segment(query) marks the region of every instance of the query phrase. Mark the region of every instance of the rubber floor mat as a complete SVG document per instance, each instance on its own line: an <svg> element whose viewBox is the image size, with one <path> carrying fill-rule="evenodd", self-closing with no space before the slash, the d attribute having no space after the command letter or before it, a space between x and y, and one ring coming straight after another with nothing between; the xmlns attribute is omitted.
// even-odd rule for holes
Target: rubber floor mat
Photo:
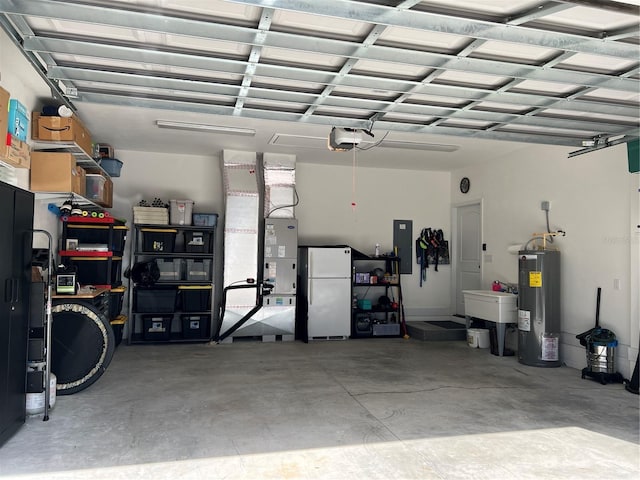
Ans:
<svg viewBox="0 0 640 480"><path fill-rule="evenodd" d="M463 324L451 321L425 321L425 323L443 328L448 329L466 329L466 326Z"/></svg>

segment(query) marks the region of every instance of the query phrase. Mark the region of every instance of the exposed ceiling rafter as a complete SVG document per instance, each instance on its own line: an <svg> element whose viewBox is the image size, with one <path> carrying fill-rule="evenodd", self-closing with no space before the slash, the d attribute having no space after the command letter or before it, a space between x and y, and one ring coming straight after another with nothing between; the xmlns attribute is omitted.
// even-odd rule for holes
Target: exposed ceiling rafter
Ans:
<svg viewBox="0 0 640 480"><path fill-rule="evenodd" d="M171 7L161 0L94 0L90 3L69 0L0 0L0 23L52 87L52 91L75 95L66 101L76 107L88 102L170 110L363 129L380 128L401 132L454 135L577 146L592 138L633 138L640 135L640 8L615 1L514 0L494 9L484 4L446 4L438 0L371 1L327 0L320 2L297 0L213 0L189 10L177 2Z"/></svg>

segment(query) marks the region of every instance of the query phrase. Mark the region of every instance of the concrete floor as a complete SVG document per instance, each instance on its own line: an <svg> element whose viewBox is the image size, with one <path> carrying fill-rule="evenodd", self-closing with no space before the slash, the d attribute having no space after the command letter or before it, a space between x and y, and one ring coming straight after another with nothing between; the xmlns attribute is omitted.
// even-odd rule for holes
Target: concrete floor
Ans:
<svg viewBox="0 0 640 480"><path fill-rule="evenodd" d="M429 341L377 338L312 343L240 341L222 345L188 344L119 346L107 371L94 385L77 394L59 397L48 422L33 416L0 450L0 477L27 479L264 479L563 479L636 479L640 477L639 399L620 384L603 385L581 377L578 370L567 368L539 368L520 365L515 357L495 357L485 349L472 349L463 341Z"/></svg>

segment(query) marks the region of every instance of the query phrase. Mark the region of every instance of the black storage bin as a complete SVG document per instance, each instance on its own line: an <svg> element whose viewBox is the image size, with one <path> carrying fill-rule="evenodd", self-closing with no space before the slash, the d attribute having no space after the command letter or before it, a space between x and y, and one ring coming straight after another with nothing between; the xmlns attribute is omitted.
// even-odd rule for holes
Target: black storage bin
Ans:
<svg viewBox="0 0 640 480"><path fill-rule="evenodd" d="M107 225L83 224L67 224L67 238L78 240L78 244L101 244L106 245L108 249L118 255L122 255L124 251L128 228L123 225L115 225L111 226ZM110 242L109 238L109 230L112 229Z"/></svg>
<svg viewBox="0 0 640 480"><path fill-rule="evenodd" d="M134 310L139 313L157 313L174 312L176 305L176 300L177 290L173 288L141 287L136 287L134 298Z"/></svg>
<svg viewBox="0 0 640 480"><path fill-rule="evenodd" d="M124 226L113 226L111 250L115 253L120 255L124 252L126 241L127 236L128 228Z"/></svg>
<svg viewBox="0 0 640 480"><path fill-rule="evenodd" d="M201 231L184 231L185 243L185 251L188 253L210 253L213 251L212 246L212 237L211 232Z"/></svg>
<svg viewBox="0 0 640 480"><path fill-rule="evenodd" d="M175 249L175 242L177 234L177 229L172 229L141 228L143 240L143 251L148 252L156 252L173 253Z"/></svg>
<svg viewBox="0 0 640 480"><path fill-rule="evenodd" d="M126 322L126 317L123 315L119 315L114 319L110 320L110 324L114 333L115 341L115 345L118 346L121 342L123 338L123 334L124 326Z"/></svg>
<svg viewBox="0 0 640 480"><path fill-rule="evenodd" d="M73 257L63 257L62 261L66 266L75 268L77 278L77 282L81 285L107 285L116 287L122 285L121 276L122 257L94 256L75 256ZM109 276L109 266L111 271Z"/></svg>
<svg viewBox="0 0 640 480"><path fill-rule="evenodd" d="M180 292L181 308L185 312L203 312L211 310L211 301L212 285L207 286L179 286L178 288Z"/></svg>
<svg viewBox="0 0 640 480"><path fill-rule="evenodd" d="M143 336L144 340L153 341L167 341L170 339L171 331L171 325L173 317L172 315L143 315Z"/></svg>
<svg viewBox="0 0 640 480"><path fill-rule="evenodd" d="M119 316L123 306L125 287L118 287L110 290L109 295L109 320L112 320Z"/></svg>
<svg viewBox="0 0 640 480"><path fill-rule="evenodd" d="M209 332L211 317L210 315L181 315L182 327L182 336L186 339L206 339L210 337Z"/></svg>

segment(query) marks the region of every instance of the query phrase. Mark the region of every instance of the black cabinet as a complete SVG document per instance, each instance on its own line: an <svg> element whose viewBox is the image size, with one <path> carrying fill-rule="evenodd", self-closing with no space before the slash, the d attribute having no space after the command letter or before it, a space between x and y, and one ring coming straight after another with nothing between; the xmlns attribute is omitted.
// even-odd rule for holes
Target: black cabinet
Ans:
<svg viewBox="0 0 640 480"><path fill-rule="evenodd" d="M32 236L34 198L32 193L0 182L0 260L0 288L2 288L0 305L0 445L13 435L24 422L26 414L26 371L29 303L31 276Z"/></svg>
<svg viewBox="0 0 640 480"><path fill-rule="evenodd" d="M401 293L400 276L398 272L399 258L388 256L377 257L364 254L354 251L352 259L353 263L353 280L352 337L391 336L399 336L401 332Z"/></svg>

